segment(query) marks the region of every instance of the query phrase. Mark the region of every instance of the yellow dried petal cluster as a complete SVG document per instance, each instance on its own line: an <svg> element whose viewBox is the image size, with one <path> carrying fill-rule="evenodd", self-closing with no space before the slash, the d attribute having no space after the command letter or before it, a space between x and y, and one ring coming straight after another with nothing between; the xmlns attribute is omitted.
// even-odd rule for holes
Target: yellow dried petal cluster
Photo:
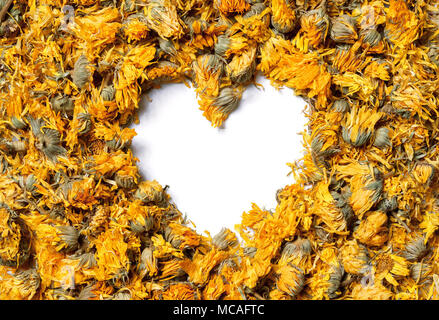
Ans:
<svg viewBox="0 0 439 320"><path fill-rule="evenodd" d="M439 8L436 0L309 0L144 0L138 1L76 0L0 0L0 299L439 299L439 209L438 176ZM159 182L142 180L129 145L137 132L128 126L136 120L141 95L168 82L191 82L198 97L199 108L211 125L219 128L239 105L242 93L260 71L274 86L291 88L308 103L306 114L309 121L303 133L304 157L288 164L296 182L277 191L277 207L270 211L251 204L236 229L240 237L227 228L212 236L198 235ZM206 215L214 203L205 203Z"/></svg>

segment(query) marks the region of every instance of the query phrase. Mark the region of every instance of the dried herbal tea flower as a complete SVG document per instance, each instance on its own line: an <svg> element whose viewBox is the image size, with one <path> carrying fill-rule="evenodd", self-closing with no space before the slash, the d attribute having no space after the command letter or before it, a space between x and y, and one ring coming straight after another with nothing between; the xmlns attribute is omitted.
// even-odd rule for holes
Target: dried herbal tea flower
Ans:
<svg viewBox="0 0 439 320"><path fill-rule="evenodd" d="M322 0L302 1L280 0L217 0L73 1L69 6L60 0L0 1L0 299L106 299L111 300L174 299L439 299L438 253L439 203L437 171L439 167L437 105L439 89L439 10L435 1L393 0L386 1ZM295 182L276 191L277 207L270 212L252 204L236 228L239 236L225 228L212 237L197 234L159 182L141 179L130 145L136 133L128 124L136 120L141 95L167 82L193 82L201 112L213 127L220 127L238 107L243 92L259 71L276 87L289 87L306 101L308 124L303 133L304 156L290 165Z"/></svg>

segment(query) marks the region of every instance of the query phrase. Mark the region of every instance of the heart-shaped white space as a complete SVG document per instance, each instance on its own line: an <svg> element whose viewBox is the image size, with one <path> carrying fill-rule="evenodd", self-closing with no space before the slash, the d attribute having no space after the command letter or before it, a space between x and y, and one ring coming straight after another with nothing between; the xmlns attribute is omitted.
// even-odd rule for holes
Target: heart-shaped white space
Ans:
<svg viewBox="0 0 439 320"><path fill-rule="evenodd" d="M264 209L273 209L276 205L275 194L278 189L294 182L294 178L286 175L292 170L285 164L300 159L303 151L302 138L298 133L304 131L306 119L303 113L305 102L300 98L295 96L291 89L276 90L265 77L259 76L256 81L263 85L265 89L259 89L252 85L245 90L238 108L227 119L223 128L213 128L198 109L197 99L194 90L182 84L166 84L159 89L155 89L142 99L139 115L140 125L133 125L137 133L132 145L134 156L140 160L139 166L142 177L149 180L155 179L162 185L169 185L168 192L176 205L196 226L197 232L202 233L207 230L214 236L223 226L234 230L234 225L241 222L241 213L250 210L252 201Z"/></svg>

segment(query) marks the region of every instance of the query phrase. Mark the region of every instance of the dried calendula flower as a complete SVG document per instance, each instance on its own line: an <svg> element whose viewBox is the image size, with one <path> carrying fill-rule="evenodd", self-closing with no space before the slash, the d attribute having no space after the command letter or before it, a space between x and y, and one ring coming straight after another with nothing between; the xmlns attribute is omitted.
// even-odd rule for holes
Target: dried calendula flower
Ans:
<svg viewBox="0 0 439 320"><path fill-rule="evenodd" d="M282 33L287 33L293 30L296 24L297 20L296 14L292 5L292 1L286 0L272 0L271 3L272 14L271 18L271 22L274 28L278 31Z"/></svg>
<svg viewBox="0 0 439 320"><path fill-rule="evenodd" d="M425 256L428 250L425 244L425 239L423 236L419 236L411 241L407 244L403 253L403 255L407 260L412 261L417 261Z"/></svg>
<svg viewBox="0 0 439 320"><path fill-rule="evenodd" d="M139 184L138 188L135 193L134 197L142 201L147 203L151 203L161 207L167 206L168 201L168 197L164 189L158 182L154 180L155 181L144 181Z"/></svg>
<svg viewBox="0 0 439 320"><path fill-rule="evenodd" d="M312 47L317 47L322 44L325 40L328 34L330 23L326 8L326 0L320 2L320 4L315 10L306 11L301 15L300 20L301 29L299 34L302 33ZM306 47L306 44L301 45Z"/></svg>
<svg viewBox="0 0 439 320"><path fill-rule="evenodd" d="M45 121L42 119L35 119L31 118L29 119L32 131L36 138L35 147L42 152L43 152L46 157L55 162L58 156L65 155L66 151L60 144L61 143L60 134L57 130L45 127Z"/></svg>
<svg viewBox="0 0 439 320"><path fill-rule="evenodd" d="M115 95L115 90L114 85L110 85L105 87L104 87L101 92L101 95L105 102L106 101L111 101L114 99Z"/></svg>
<svg viewBox="0 0 439 320"><path fill-rule="evenodd" d="M246 11L250 8L250 5L244 0L214 0L215 7L222 13L224 14L237 13L242 13Z"/></svg>
<svg viewBox="0 0 439 320"><path fill-rule="evenodd" d="M172 1L166 0L150 0L145 7L144 12L147 22L147 26L151 29L155 31L163 38L180 38L183 34L183 23L178 14L175 6Z"/></svg>
<svg viewBox="0 0 439 320"><path fill-rule="evenodd" d="M341 260L345 271L352 274L357 275L362 275L367 271L369 259L367 249L358 244L355 240L354 240L347 243L342 247L340 252L341 256Z"/></svg>
<svg viewBox="0 0 439 320"><path fill-rule="evenodd" d="M176 299L439 299L438 259L439 201L436 172L439 167L437 105L439 98L439 8L434 1L280 0L174 0L74 1L69 4L53 1L0 0L0 293L0 299L102 299L107 300ZM142 179L130 144L136 132L128 126L137 120L142 94L170 82L192 82L202 114L215 127L221 127L238 105L243 91L260 71L277 88L288 87L307 102L303 157L289 164L294 181L276 192L277 207L266 211L253 204L236 227L240 237L227 228L212 237L199 235L158 181ZM212 204L203 199L207 215Z"/></svg>
<svg viewBox="0 0 439 320"><path fill-rule="evenodd" d="M23 129L27 127L27 123L22 119L15 116L12 116L11 119L11 123L14 129Z"/></svg>
<svg viewBox="0 0 439 320"><path fill-rule="evenodd" d="M194 61L193 65L194 77L194 81L197 87L197 91L199 94L211 96L218 96L219 92L220 84L220 79L223 73L224 69L224 62L215 55L210 54L208 55L201 55Z"/></svg>
<svg viewBox="0 0 439 320"><path fill-rule="evenodd" d="M375 133L373 145L379 148L384 148L392 145L389 134L389 129L385 127L381 127L376 130Z"/></svg>
<svg viewBox="0 0 439 320"><path fill-rule="evenodd" d="M346 14L335 18L332 23L330 30L330 38L336 42L347 43L352 43L357 40L358 36L356 29L356 22L355 18Z"/></svg>
<svg viewBox="0 0 439 320"><path fill-rule="evenodd" d="M234 233L229 230L230 229L224 228L221 231L213 237L212 240L213 245L217 247L220 250L225 250L236 245L237 243L237 239Z"/></svg>
<svg viewBox="0 0 439 320"><path fill-rule="evenodd" d="M386 213L379 211L371 212L364 217L366 218L362 220L357 230L355 231L354 236L357 239L362 243L366 245L374 247L383 245L388 239L388 235L387 222L388 219Z"/></svg>
<svg viewBox="0 0 439 320"><path fill-rule="evenodd" d="M59 95L51 99L51 105L54 111L59 112L64 112L69 114L73 114L74 106L74 104L72 99L66 96Z"/></svg>
<svg viewBox="0 0 439 320"><path fill-rule="evenodd" d="M353 108L349 114L346 118L345 122L342 127L342 136L344 140L354 146L359 147L367 143L372 134L375 125L380 119L382 115L380 113L369 110L367 108L361 109L357 107L353 107Z"/></svg>
<svg viewBox="0 0 439 320"><path fill-rule="evenodd" d="M140 273L141 277L144 277L145 275L152 276L156 274L158 272L157 261L153 254L153 252L151 248L146 248L142 251L141 255L140 259L141 259L140 263L138 267L139 268L138 272Z"/></svg>
<svg viewBox="0 0 439 320"><path fill-rule="evenodd" d="M80 89L82 89L89 81L91 76L90 65L89 61L85 55L82 55L76 60L72 74L72 79L74 84Z"/></svg>
<svg viewBox="0 0 439 320"><path fill-rule="evenodd" d="M297 296L302 290L304 286L305 282L305 278L302 270L292 264L289 263L284 265L280 265L276 270L276 287L281 291L287 294L293 298L297 297Z"/></svg>
<svg viewBox="0 0 439 320"><path fill-rule="evenodd" d="M221 126L224 121L228 118L229 114L235 110L238 106L241 96L241 90L230 87L226 87L221 89L218 96L214 98L209 98L200 101L200 109L205 110L203 114L212 124L212 126L217 127Z"/></svg>
<svg viewBox="0 0 439 320"><path fill-rule="evenodd" d="M244 83L249 81L253 76L256 66L256 59L257 47L258 46L254 45L240 55L234 55L231 62L227 66L230 78L233 82L238 83Z"/></svg>
<svg viewBox="0 0 439 320"><path fill-rule="evenodd" d="M412 174L415 180L419 183L423 185L429 185L432 181L435 174L436 170L431 164L424 162L417 162L412 172Z"/></svg>
<svg viewBox="0 0 439 320"><path fill-rule="evenodd" d="M80 235L77 229L71 226L59 226L57 227L58 231L58 237L59 235L61 241L58 247L57 246L58 250L60 250L65 249L69 251L73 251L79 248L79 235Z"/></svg>
<svg viewBox="0 0 439 320"><path fill-rule="evenodd" d="M425 281L429 275L431 275L433 268L430 264L426 263L418 262L419 263L414 263L411 267L411 277L417 282L421 282L421 283Z"/></svg>

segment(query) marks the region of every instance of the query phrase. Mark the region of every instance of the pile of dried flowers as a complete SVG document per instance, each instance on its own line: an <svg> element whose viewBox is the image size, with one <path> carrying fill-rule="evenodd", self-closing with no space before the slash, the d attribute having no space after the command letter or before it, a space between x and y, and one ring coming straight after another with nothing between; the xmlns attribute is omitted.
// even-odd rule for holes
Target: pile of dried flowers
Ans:
<svg viewBox="0 0 439 320"><path fill-rule="evenodd" d="M0 0L0 299L439 299L438 253L439 197L437 190L438 142L439 1L431 0L123 0ZM189 225L158 181L142 181L129 145L136 132L128 126L135 120L140 96L163 83L192 81L199 98L200 109L213 126L220 126L239 103L241 92L254 81L255 73L262 72L276 86L288 86L309 103L308 128L303 134L306 153L302 160L290 165L296 182L277 192L278 206L271 212L253 205L236 228L243 240L240 244L235 234L226 228L213 237L198 235Z"/></svg>

